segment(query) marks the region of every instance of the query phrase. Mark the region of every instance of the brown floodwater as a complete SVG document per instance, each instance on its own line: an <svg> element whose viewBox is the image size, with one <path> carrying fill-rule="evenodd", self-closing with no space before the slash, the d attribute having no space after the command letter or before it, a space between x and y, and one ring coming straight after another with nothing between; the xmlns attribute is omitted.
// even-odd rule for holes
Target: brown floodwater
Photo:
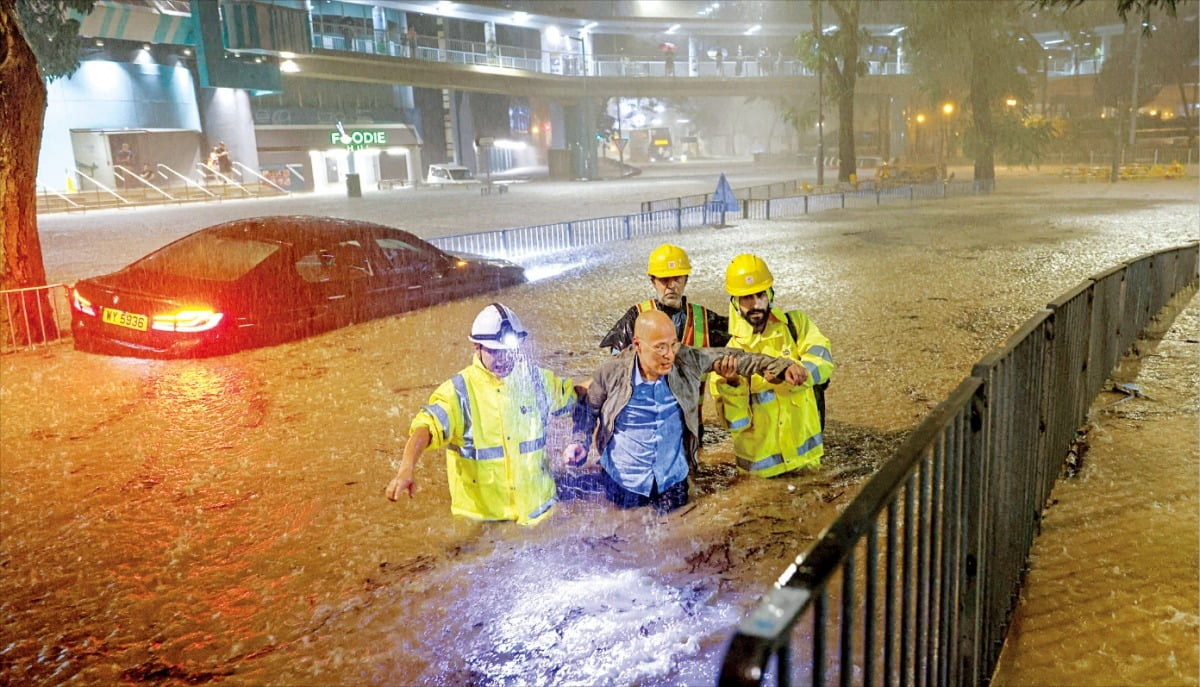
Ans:
<svg viewBox="0 0 1200 687"><path fill-rule="evenodd" d="M1196 188L1191 181L1072 186L1041 177L1015 180L993 196L775 221L739 221L731 228L690 231L669 239L688 249L695 269L687 292L695 301L723 310L722 270L741 251L761 254L775 273L778 305L803 308L831 339L838 367L829 395L828 455L821 471L781 479L757 480L737 475L727 437L714 431L689 506L668 516L615 510L591 493L567 491L553 516L534 529L451 518L442 456L428 452L417 467L417 497L389 503L382 494L398 463L410 418L439 383L470 362L465 332L490 295L370 322L290 344L197 361L145 361L77 353L62 345L0 357L0 682L8 684L220 683L237 685L480 684L712 684L728 631L796 554L811 542L910 428L966 375L972 364L1044 304L1091 274L1137 255L1197 239ZM582 379L605 357L595 344L627 306L650 295L643 268L655 237L538 261L542 279L498 294L532 330L530 355L561 373ZM1100 487L1078 479L1079 499L1139 498L1135 480L1119 474ZM1158 433L1166 455L1196 456L1196 436L1183 427ZM1161 545L1195 552L1194 529ZM1084 542L1071 558L1083 566L1097 554ZM1118 633L1100 620L1075 632ZM1195 557L1180 584L1196 582Z"/></svg>

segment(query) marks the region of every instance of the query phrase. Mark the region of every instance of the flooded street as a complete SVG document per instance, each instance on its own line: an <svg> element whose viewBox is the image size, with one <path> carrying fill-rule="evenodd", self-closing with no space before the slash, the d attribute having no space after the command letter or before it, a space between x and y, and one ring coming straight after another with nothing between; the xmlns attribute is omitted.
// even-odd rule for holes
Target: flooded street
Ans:
<svg viewBox="0 0 1200 687"><path fill-rule="evenodd" d="M118 683L266 685L712 684L729 631L797 553L810 543L911 427L957 385L974 363L1056 295L1122 260L1200 238L1195 180L1081 185L1032 174L1003 179L992 196L820 214L795 220L732 221L733 226L603 246L530 264L551 276L502 292L365 323L285 345L197 361L145 361L78 353L63 345L0 357L0 683L45 685ZM605 358L597 342L629 305L652 295L645 274L646 255L665 239L687 248L693 265L688 298L724 313L723 268L739 252L759 253L775 274L777 305L803 309L832 341L837 370L828 393L827 457L819 472L767 481L737 475L726 434L704 448L689 507L666 516L614 509L594 493L563 490L555 514L534 529L451 518L443 455L428 451L417 466L417 497L389 503L382 494L398 463L410 420L436 386L470 362L467 331L479 308L497 299L512 307L531 331L529 355L560 373L582 380ZM1186 464L1163 479L1196 481L1195 402L1191 413L1158 434L1164 462L1178 456ZM1103 499L1138 498L1137 476L1104 477ZM1195 527L1160 543L1167 550L1197 551ZM90 218L54 218L57 232L81 232ZM1071 554L1084 562L1111 543L1097 538ZM76 258L53 259L60 279L78 277ZM1195 675L1195 648L1180 647L1180 671ZM1180 585L1197 583L1195 555L1182 564ZM1177 393L1196 395L1195 366ZM1080 500L1101 493L1085 479L1078 482ZM1076 632L1110 632L1099 618ZM565 427L557 426L549 447L561 447Z"/></svg>

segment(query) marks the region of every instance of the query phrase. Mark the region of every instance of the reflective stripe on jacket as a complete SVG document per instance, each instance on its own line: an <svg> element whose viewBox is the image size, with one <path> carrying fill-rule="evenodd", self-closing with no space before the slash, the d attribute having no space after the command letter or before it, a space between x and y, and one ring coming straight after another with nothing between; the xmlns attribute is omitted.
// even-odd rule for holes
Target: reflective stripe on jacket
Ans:
<svg viewBox="0 0 1200 687"><path fill-rule="evenodd" d="M770 477L803 467L817 467L824 452L820 421L812 385L828 381L834 370L830 342L801 311L787 313L772 307L769 321L762 334L755 334L751 325L742 317L735 304L731 304L729 347L793 359L806 368L809 378L803 385L771 384L757 373L734 388L714 373L710 390L718 402L718 410L732 434L738 466L758 476ZM786 322L789 315L798 335L794 340Z"/></svg>
<svg viewBox="0 0 1200 687"><path fill-rule="evenodd" d="M411 429L423 426L430 429L432 448L445 447L452 513L483 520L512 520L524 524L533 524L545 516L556 501L555 484L549 470L545 449L545 429L549 416L569 414L575 400L573 383L539 367L520 363L503 380L487 370L476 354L472 364L439 386L412 422Z"/></svg>

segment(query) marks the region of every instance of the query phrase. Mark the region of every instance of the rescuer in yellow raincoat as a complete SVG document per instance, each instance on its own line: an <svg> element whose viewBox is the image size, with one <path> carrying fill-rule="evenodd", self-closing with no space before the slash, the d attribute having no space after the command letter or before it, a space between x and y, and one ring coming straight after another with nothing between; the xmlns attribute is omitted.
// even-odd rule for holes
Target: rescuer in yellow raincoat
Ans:
<svg viewBox="0 0 1200 687"><path fill-rule="evenodd" d="M385 495L394 502L402 492L415 492L414 469L418 457L427 448L445 448L452 513L480 520L509 520L532 525L547 516L556 500L556 490L546 452L546 426L551 416L570 414L577 396L572 382L525 361L519 351L527 332L513 311L496 302L482 310L474 321L469 339L476 345L472 364L438 387L427 404L414 417L397 474L388 485Z"/></svg>
<svg viewBox="0 0 1200 687"><path fill-rule="evenodd" d="M805 381L795 386L770 383L761 376L741 377L725 363L715 365L710 388L718 403L718 413L731 430L738 466L756 476L771 477L800 468L819 466L823 453L823 402L819 410L814 387L827 384L834 368L829 340L802 311L787 312L773 306L773 278L765 262L757 256L745 254L734 257L726 271L726 290L731 294L729 347L763 354L790 358L799 362L807 372Z"/></svg>

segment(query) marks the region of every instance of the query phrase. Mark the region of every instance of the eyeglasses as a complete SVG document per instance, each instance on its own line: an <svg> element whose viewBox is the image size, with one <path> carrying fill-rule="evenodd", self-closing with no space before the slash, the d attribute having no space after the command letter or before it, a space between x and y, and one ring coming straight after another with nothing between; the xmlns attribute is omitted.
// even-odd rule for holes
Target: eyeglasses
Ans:
<svg viewBox="0 0 1200 687"><path fill-rule="evenodd" d="M678 342L661 342L650 346L651 350L657 355L664 356L670 353L674 353L678 351L681 344Z"/></svg>

